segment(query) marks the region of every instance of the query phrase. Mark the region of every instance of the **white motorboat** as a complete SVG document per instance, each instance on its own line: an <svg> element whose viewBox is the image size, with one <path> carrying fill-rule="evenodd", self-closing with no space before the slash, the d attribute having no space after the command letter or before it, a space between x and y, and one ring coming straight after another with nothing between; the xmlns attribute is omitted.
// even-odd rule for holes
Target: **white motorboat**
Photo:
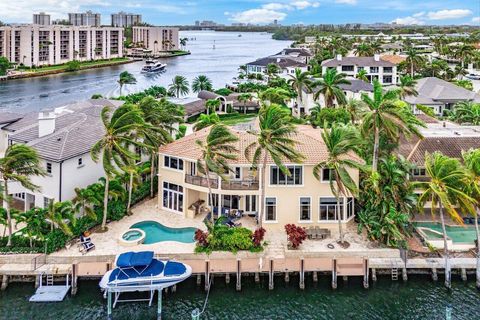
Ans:
<svg viewBox="0 0 480 320"><path fill-rule="evenodd" d="M99 284L102 290L119 293L123 292L146 291L160 290L174 285L190 277L192 270L190 266L176 261L162 260L155 259L153 251L144 251L142 252L127 252L119 255L116 260L116 268L107 272L102 278Z"/></svg>
<svg viewBox="0 0 480 320"><path fill-rule="evenodd" d="M465 76L465 77L471 80L480 80L480 74L475 74L471 73L466 75Z"/></svg>
<svg viewBox="0 0 480 320"><path fill-rule="evenodd" d="M166 67L168 65L164 64L163 64L155 60L146 60L146 62L141 71L143 73L155 73L163 71Z"/></svg>

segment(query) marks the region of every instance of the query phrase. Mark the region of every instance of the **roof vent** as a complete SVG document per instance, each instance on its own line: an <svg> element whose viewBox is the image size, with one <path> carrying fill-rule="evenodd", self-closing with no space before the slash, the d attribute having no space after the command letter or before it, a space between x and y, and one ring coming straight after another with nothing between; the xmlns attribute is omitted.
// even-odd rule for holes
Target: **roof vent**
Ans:
<svg viewBox="0 0 480 320"><path fill-rule="evenodd" d="M378 54L374 54L374 60L378 62L379 60L380 62L380 55Z"/></svg>
<svg viewBox="0 0 480 320"><path fill-rule="evenodd" d="M51 134L55 131L55 120L56 116L54 111L52 110L44 110L39 113L38 120L38 136L41 137Z"/></svg>
<svg viewBox="0 0 480 320"><path fill-rule="evenodd" d="M341 54L337 54L336 57L337 61L342 61L342 55Z"/></svg>

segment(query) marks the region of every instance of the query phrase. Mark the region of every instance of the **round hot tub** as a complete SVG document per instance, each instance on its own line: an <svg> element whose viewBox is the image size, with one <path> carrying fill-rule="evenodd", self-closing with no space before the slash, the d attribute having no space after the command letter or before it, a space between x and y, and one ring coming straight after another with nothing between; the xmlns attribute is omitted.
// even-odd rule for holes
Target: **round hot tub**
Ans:
<svg viewBox="0 0 480 320"><path fill-rule="evenodd" d="M132 246L136 245L141 244L144 242L146 234L143 230L136 228L132 228L123 233L119 240L120 244L126 246Z"/></svg>

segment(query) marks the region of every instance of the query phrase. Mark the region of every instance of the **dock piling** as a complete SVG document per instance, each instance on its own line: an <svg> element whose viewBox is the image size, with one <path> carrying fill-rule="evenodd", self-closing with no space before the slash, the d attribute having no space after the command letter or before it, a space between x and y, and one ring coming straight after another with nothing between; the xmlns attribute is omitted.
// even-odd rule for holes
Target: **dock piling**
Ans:
<svg viewBox="0 0 480 320"><path fill-rule="evenodd" d="M466 270L467 269L463 268L461 270L461 277L462 281L466 282L467 280L467 275Z"/></svg>
<svg viewBox="0 0 480 320"><path fill-rule="evenodd" d="M259 283L260 281L260 277L258 272L256 272L255 275L254 279L255 277L255 283Z"/></svg>
<svg viewBox="0 0 480 320"><path fill-rule="evenodd" d="M112 292L107 289L107 320L112 320Z"/></svg>
<svg viewBox="0 0 480 320"><path fill-rule="evenodd" d="M230 275L231 274L227 273L226 272L225 279L226 284L229 284L230 282Z"/></svg>
<svg viewBox="0 0 480 320"><path fill-rule="evenodd" d="M332 274L332 289L336 289L337 287L337 276L336 267L337 263L336 259L333 259Z"/></svg>
<svg viewBox="0 0 480 320"><path fill-rule="evenodd" d="M364 259L364 264L363 266L364 270L364 274L363 285L365 289L368 289L369 287L369 267L368 260L366 259Z"/></svg>
<svg viewBox="0 0 480 320"><path fill-rule="evenodd" d="M299 283L299 287L301 290L305 289L305 283L304 279L305 275L304 268L304 261L303 257L300 261L300 266Z"/></svg>
<svg viewBox="0 0 480 320"><path fill-rule="evenodd" d="M287 270L285 273L285 283L287 283L288 285L290 278L289 277L289 273Z"/></svg>
<svg viewBox="0 0 480 320"><path fill-rule="evenodd" d="M241 290L241 260L239 259L237 259L237 263L236 278L236 290L239 291Z"/></svg>
<svg viewBox="0 0 480 320"><path fill-rule="evenodd" d="M8 275L2 275L1 290L1 291L5 291L8 285Z"/></svg>
<svg viewBox="0 0 480 320"><path fill-rule="evenodd" d="M402 279L404 282L408 280L408 277L407 270L408 269L404 268L402 270Z"/></svg>
<svg viewBox="0 0 480 320"><path fill-rule="evenodd" d="M438 275L437 270L436 268L432 268L432 280L436 282L437 280L438 282Z"/></svg>
<svg viewBox="0 0 480 320"><path fill-rule="evenodd" d="M372 268L371 270L372 274L371 277L373 282L376 282L377 281L376 268Z"/></svg>
<svg viewBox="0 0 480 320"><path fill-rule="evenodd" d="M312 274L313 280L313 282L318 282L318 274L315 270Z"/></svg>
<svg viewBox="0 0 480 320"><path fill-rule="evenodd" d="M162 318L162 289L159 289L158 292L158 297L157 314L157 320L161 320Z"/></svg>
<svg viewBox="0 0 480 320"><path fill-rule="evenodd" d="M197 274L197 277L196 282L197 286L200 286L201 284L201 274Z"/></svg>
<svg viewBox="0 0 480 320"><path fill-rule="evenodd" d="M274 288L274 275L273 260L270 260L269 269L269 290L273 290Z"/></svg>
<svg viewBox="0 0 480 320"><path fill-rule="evenodd" d="M76 295L78 286L77 287L78 283L77 268L78 268L77 264L72 264L72 272L71 289L71 295Z"/></svg>

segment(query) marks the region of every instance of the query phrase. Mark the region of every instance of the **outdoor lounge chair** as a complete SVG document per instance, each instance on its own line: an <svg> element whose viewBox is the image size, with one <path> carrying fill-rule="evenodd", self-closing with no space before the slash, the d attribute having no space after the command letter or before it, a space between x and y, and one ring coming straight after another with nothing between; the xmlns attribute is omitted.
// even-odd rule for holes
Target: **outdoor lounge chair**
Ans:
<svg viewBox="0 0 480 320"><path fill-rule="evenodd" d="M82 254L85 254L91 250L95 249L95 244L92 242L90 237L86 237L82 235L80 238L80 252L82 252Z"/></svg>

